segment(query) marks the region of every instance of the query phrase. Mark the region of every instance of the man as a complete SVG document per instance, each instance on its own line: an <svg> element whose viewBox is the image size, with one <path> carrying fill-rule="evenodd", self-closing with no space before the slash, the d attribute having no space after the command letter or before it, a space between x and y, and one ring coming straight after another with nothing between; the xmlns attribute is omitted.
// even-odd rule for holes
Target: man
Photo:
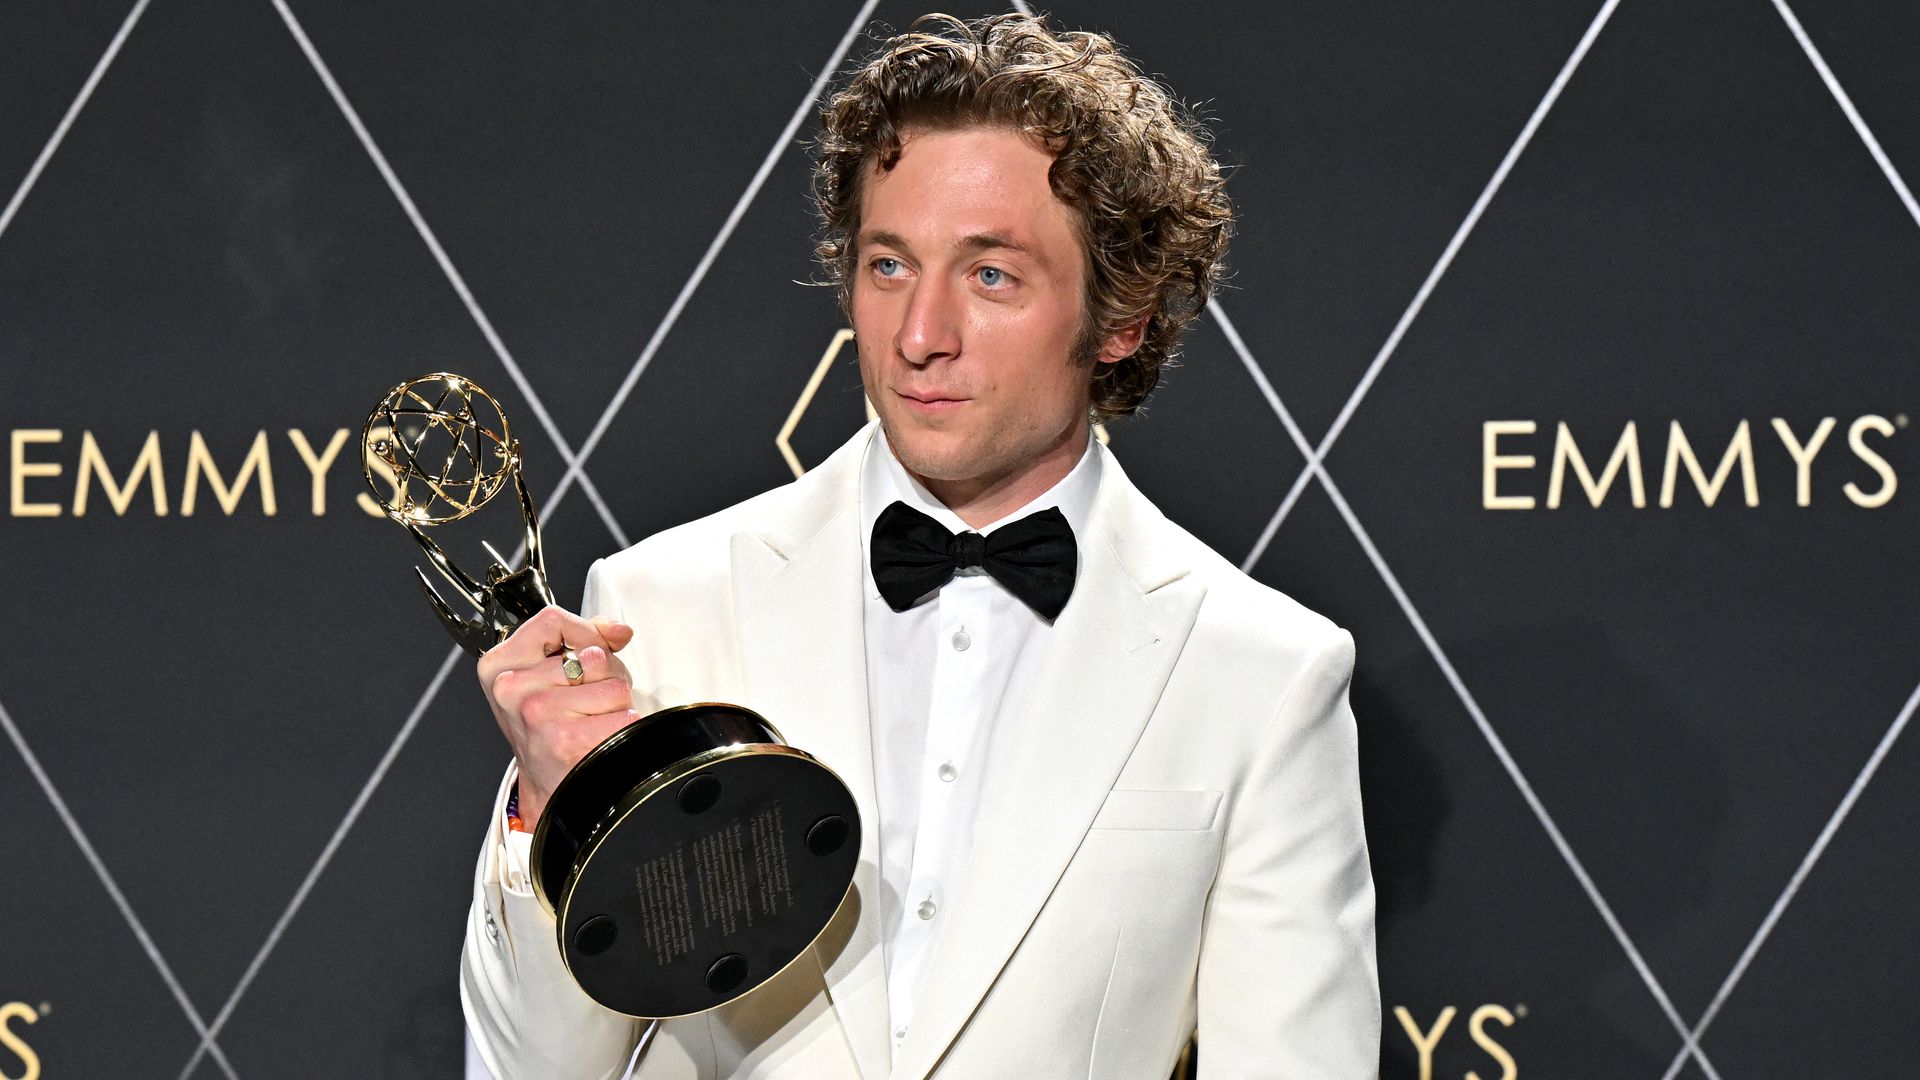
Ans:
<svg viewBox="0 0 1920 1080"><path fill-rule="evenodd" d="M550 607L481 659L479 676L517 759L501 789L530 828L561 776L596 742L642 713L691 700L731 700L762 712L847 780L865 823L853 890L816 946L761 988L713 1012L647 1026L596 1007L566 977L548 919L525 887L525 840L496 821L481 860L461 979L470 1030L497 1077L617 1077L644 1036L637 1076L648 1078L1166 1077L1197 1022L1204 1076L1364 1077L1377 1071L1379 1008L1353 722L1345 700L1353 647L1345 632L1249 578L1157 513L1090 435L1090 419L1132 413L1211 290L1230 221L1219 173L1189 121L1102 36L1052 33L1032 18L1005 16L968 25L938 16L891 42L826 106L815 185L826 229L820 251L855 329L863 383L879 419L803 479L594 564L581 618ZM1057 576L1038 590L979 557L1013 539L1055 557ZM952 577L916 581L890 559L910 534L962 555ZM575 648L585 676L570 684L557 652Z"/></svg>

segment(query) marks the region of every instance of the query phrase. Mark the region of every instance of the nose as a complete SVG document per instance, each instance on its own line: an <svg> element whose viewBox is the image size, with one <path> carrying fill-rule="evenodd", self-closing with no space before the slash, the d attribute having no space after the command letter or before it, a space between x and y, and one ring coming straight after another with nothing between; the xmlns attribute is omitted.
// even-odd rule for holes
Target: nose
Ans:
<svg viewBox="0 0 1920 1080"><path fill-rule="evenodd" d="M915 366L924 366L958 353L960 346L960 319L958 296L936 275L926 274L915 282L895 338L896 349L902 357Z"/></svg>

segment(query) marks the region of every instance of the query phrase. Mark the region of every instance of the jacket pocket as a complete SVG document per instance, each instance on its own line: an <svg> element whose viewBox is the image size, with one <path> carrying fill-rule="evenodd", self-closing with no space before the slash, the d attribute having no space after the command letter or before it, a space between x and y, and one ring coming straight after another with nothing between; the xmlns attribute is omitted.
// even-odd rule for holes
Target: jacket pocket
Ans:
<svg viewBox="0 0 1920 1080"><path fill-rule="evenodd" d="M1198 831L1211 829L1223 793L1212 790L1170 790L1116 789L1110 791L1092 825L1094 829L1161 831Z"/></svg>

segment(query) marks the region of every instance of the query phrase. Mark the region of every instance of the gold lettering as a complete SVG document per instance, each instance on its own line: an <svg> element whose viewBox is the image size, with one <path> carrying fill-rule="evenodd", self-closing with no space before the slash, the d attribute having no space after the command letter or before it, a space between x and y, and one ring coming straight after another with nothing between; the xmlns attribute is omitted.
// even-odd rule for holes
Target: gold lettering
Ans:
<svg viewBox="0 0 1920 1080"><path fill-rule="evenodd" d="M1679 422L1675 419L1670 426L1670 437L1664 466L1660 504L1662 508L1672 508L1679 463L1684 459L1689 473L1706 507L1713 507L1736 461L1740 464L1745 504L1750 507L1758 505L1758 493L1749 422L1743 419L1740 423L1710 483Z"/></svg>
<svg viewBox="0 0 1920 1080"><path fill-rule="evenodd" d="M349 434L348 429L342 428L337 430L322 454L316 456L304 433L298 429L290 429L287 434L309 469L311 476L311 508L313 516L323 516L325 512L325 473L335 459Z"/></svg>
<svg viewBox="0 0 1920 1080"><path fill-rule="evenodd" d="M1534 421L1487 421L1483 423L1483 509L1532 509L1536 504L1533 496L1503 496L1499 494L1497 472L1503 469L1531 469L1537 460L1531 455L1503 455L1498 453L1497 442L1501 435L1533 434L1538 427Z"/></svg>
<svg viewBox="0 0 1920 1080"><path fill-rule="evenodd" d="M1479 1007L1470 1017L1469 1030L1473 1041L1503 1068L1499 1080L1517 1080L1517 1065L1510 1053L1486 1033L1484 1024L1489 1017L1506 1027L1511 1027L1515 1019L1508 1010L1498 1005L1486 1004ZM1469 1070L1466 1074L1466 1080L1481 1080L1476 1072Z"/></svg>
<svg viewBox="0 0 1920 1080"><path fill-rule="evenodd" d="M1810 473L1812 461L1824 444L1836 424L1836 418L1824 417L1813 435L1804 446L1797 439L1785 419L1777 417L1772 419L1772 426L1782 441L1796 465L1796 501L1798 506L1807 507L1811 501Z"/></svg>
<svg viewBox="0 0 1920 1080"><path fill-rule="evenodd" d="M1850 427L1848 435L1849 446L1860 459L1878 473L1882 481L1880 489L1871 495L1866 494L1850 480L1844 487L1845 493L1854 504L1863 508L1880 508L1891 499L1897 488L1897 476L1883 456L1865 445L1864 434L1868 428L1887 438L1895 432L1894 425L1879 415L1865 415L1856 419Z"/></svg>
<svg viewBox="0 0 1920 1080"><path fill-rule="evenodd" d="M11 489L10 512L13 517L60 517L62 507L56 503L28 503L25 498L25 480L29 477L56 477L63 471L60 464L52 462L27 462L25 448L28 443L56 443L62 441L63 433L56 429L16 429L11 434Z"/></svg>
<svg viewBox="0 0 1920 1080"><path fill-rule="evenodd" d="M1456 1014L1456 1007L1448 1006L1441 1012L1431 1031L1423 1033L1405 1006L1395 1006L1394 1013L1419 1053L1420 1080L1432 1080L1433 1062L1432 1055L1435 1047Z"/></svg>
<svg viewBox="0 0 1920 1080"><path fill-rule="evenodd" d="M224 513L231 517L250 480L258 473L263 513L267 516L275 516L277 508L268 450L267 433L263 430L258 433L231 486L227 485L213 460L200 431L196 429L191 433L186 481L181 503L181 516L192 516L195 512L199 480L204 475Z"/></svg>
<svg viewBox="0 0 1920 1080"><path fill-rule="evenodd" d="M38 1080L41 1073L41 1063L38 1056L22 1037L7 1026L9 1020L19 1018L30 1024L37 1022L38 1014L32 1007L22 1002L12 1002L0 1006L0 1046L9 1050L23 1063L25 1071L20 1077L14 1077L8 1073L0 1072L0 1080Z"/></svg>
<svg viewBox="0 0 1920 1080"><path fill-rule="evenodd" d="M85 429L76 474L76 484L72 512L75 517L86 516L92 479L96 475L116 515L123 517L137 491L143 473L150 482L155 516L168 515L168 504L163 481L159 436L157 430L151 431L129 473L124 487L116 482L92 432Z"/></svg>
<svg viewBox="0 0 1920 1080"><path fill-rule="evenodd" d="M1593 507L1598 509L1624 463L1628 468L1628 478L1632 503L1635 508L1645 508L1645 489L1636 424L1628 421L1597 483L1572 437L1568 425L1562 420L1557 429L1547 502L1548 509L1557 509L1561 503L1566 465L1570 462Z"/></svg>

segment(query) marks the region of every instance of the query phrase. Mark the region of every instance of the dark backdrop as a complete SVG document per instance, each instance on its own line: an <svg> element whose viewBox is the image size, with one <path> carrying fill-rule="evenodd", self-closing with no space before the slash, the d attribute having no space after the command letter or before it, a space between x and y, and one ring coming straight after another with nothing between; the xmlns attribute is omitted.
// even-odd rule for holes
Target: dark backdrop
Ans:
<svg viewBox="0 0 1920 1080"><path fill-rule="evenodd" d="M1111 445L1153 499L1232 559L1352 629L1384 999L1383 1075L1568 1077L1909 1076L1914 1067L1917 752L1900 734L1916 704L1920 432L1920 213L1900 174L1920 169L1920 7L1853 0L1528 0L1200 5L1062 0L1063 23L1111 31L1213 121L1241 212L1232 283L1143 418L1113 426ZM0 9L0 421L8 433L8 512L0 520L0 789L7 845L0 899L0 1075L62 1077L457 1076L461 1041L454 973L472 863L505 750L474 684L408 583L409 543L358 505L357 425L388 384L442 366L471 374L502 396L526 444L561 592L574 597L590 557L791 477L779 438L818 365L826 375L785 442L807 464L861 422L859 383L830 294L811 286L805 141L823 82L919 11L901 2L638 6L622 3L11 0ZM1597 478L1631 424L1630 450L1596 507L1566 449Z"/></svg>

